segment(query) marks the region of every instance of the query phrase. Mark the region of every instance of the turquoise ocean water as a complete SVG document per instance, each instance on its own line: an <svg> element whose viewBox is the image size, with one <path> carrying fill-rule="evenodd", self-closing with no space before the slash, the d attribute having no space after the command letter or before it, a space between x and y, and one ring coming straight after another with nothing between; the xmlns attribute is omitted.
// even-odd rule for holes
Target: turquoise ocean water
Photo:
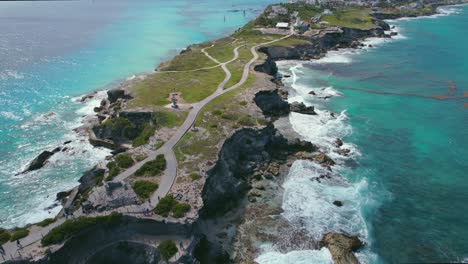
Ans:
<svg viewBox="0 0 468 264"><path fill-rule="evenodd" d="M307 229L314 237L319 238L326 232L337 231L360 236L368 245L357 255L363 263L448 263L468 261L468 100L468 36L465 31L468 26L468 5L442 8L446 15L424 18L388 21L401 34L393 40L370 39L366 42L375 48L331 52L321 61L308 63L286 62L281 64L281 70L293 76L284 82L292 88L290 101L301 101L317 107L318 116L291 115L290 119L296 131L319 146L338 162L329 180L315 181L316 176L330 173L318 166L308 162L295 162L285 183L284 216L293 223ZM258 259L262 263L332 263L327 250L316 251L298 250L286 254L277 252L270 248ZM348 158L337 154L333 142L338 136L346 141L343 147L352 150ZM331 203L336 200L343 201L344 206L339 208ZM331 96L329 100L317 99L321 96ZM313 90L316 95L308 95ZM335 112L334 117L328 111Z"/></svg>
<svg viewBox="0 0 468 264"><path fill-rule="evenodd" d="M78 136L71 130L80 125L80 116L91 112L97 101L80 104L76 102L76 98L86 93L110 87L119 81L138 73L151 71L163 60L171 57L188 45L223 36L243 25L273 0L254 0L220 1L213 0L191 1L107 0L95 1L76 1L0 2L0 211L0 227L19 226L51 216L61 208L57 207L49 211L45 209L52 205L56 193L75 186L81 173L103 159L108 154L107 150L92 148L84 138ZM43 150L50 150L67 140L74 140L70 145L71 151L55 155L47 166L39 171L17 175L28 163ZM247 12L231 12L241 9Z"/></svg>

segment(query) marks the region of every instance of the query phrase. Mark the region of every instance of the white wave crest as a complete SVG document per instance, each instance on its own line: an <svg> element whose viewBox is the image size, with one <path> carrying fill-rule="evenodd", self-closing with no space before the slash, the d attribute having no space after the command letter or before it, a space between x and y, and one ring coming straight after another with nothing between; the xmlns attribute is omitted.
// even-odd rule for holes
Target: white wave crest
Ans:
<svg viewBox="0 0 468 264"><path fill-rule="evenodd" d="M318 250L314 250L292 251L285 254L278 252L267 252L259 256L255 261L261 264L288 264L292 263L299 264L308 264L312 263L317 264L334 264L330 253L328 249L324 248Z"/></svg>
<svg viewBox="0 0 468 264"><path fill-rule="evenodd" d="M0 72L0 80L5 81L5 80L14 79L23 79L24 77L24 75L14 70L5 70L2 72Z"/></svg>
<svg viewBox="0 0 468 264"><path fill-rule="evenodd" d="M22 120L22 118L14 113L9 111L0 111L0 116L10 120L18 121Z"/></svg>
<svg viewBox="0 0 468 264"><path fill-rule="evenodd" d="M361 203L365 200L361 196L362 191L367 189L367 182L363 180L357 183L351 184L337 174L331 174L328 170L317 164L309 161L296 161L292 166L285 182L283 186L285 190L283 200L283 216L291 223L298 223L303 227L305 227L312 237L318 241L326 232L343 232L358 235L362 238L367 239L367 229L363 218L360 212L361 208ZM343 207L338 207L333 204L334 201L343 201Z"/></svg>

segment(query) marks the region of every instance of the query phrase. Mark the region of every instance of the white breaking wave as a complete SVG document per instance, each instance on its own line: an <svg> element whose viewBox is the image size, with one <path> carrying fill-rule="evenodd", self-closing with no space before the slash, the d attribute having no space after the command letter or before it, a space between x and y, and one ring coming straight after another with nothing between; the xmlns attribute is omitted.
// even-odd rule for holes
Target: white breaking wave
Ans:
<svg viewBox="0 0 468 264"><path fill-rule="evenodd" d="M339 232L358 236L369 245L370 243L367 225L361 212L368 200L366 196L368 184L365 178L355 182L349 182L337 172L346 172L345 161L360 156L359 150L355 145L345 142L341 148L350 150L349 155L345 157L337 153L335 142L337 138L344 138L352 135L352 127L348 123L348 117L345 110L340 113L335 113L318 108L323 99L344 95L329 86L319 87L311 87L301 82L301 75L308 74L302 63L293 64L289 62L279 66L285 72L290 73L291 77L284 80L285 84L291 87L289 102L297 101L302 102L308 106L314 105L317 115L305 115L297 113L291 113L289 118L294 130L306 140L318 146L320 150L335 160L337 164L333 168L333 172L314 162L303 160L294 162L283 185L284 193L282 207L283 211L282 215L290 224L299 228L305 228L311 237L318 242L326 232ZM273 247L267 248L256 260L260 264L311 263L333 263L329 251L324 248L317 250L304 250L292 251L285 254L278 252ZM351 57L358 52L347 50L329 53L324 59L309 63L352 63ZM356 255L362 263L375 263L377 257L366 249ZM333 204L336 201L341 201L344 205L340 207Z"/></svg>
<svg viewBox="0 0 468 264"><path fill-rule="evenodd" d="M1 116L7 119L18 121L22 119L21 117L12 112L8 111L0 111L0 116Z"/></svg>
<svg viewBox="0 0 468 264"><path fill-rule="evenodd" d="M360 236L362 238L366 239L368 235L365 222L360 212L362 199L360 196L363 190L367 189L367 182L364 180L355 184L351 184L337 174L330 173L329 171L320 165L309 161L296 161L291 168L288 176L283 186L285 190L283 200L283 216L290 222L294 224L299 224L304 227L315 240L319 241L326 232L342 232ZM338 207L333 204L334 200L343 202L343 207ZM330 177L321 176L326 175Z"/></svg>
<svg viewBox="0 0 468 264"><path fill-rule="evenodd" d="M10 79L23 79L24 77L24 75L14 70L5 70L1 72L0 73L0 80L4 81Z"/></svg>
<svg viewBox="0 0 468 264"><path fill-rule="evenodd" d="M288 264L292 263L299 264L334 264L330 253L328 249L323 248L320 250L312 250L292 251L284 254L279 252L267 252L258 257L255 261L262 264Z"/></svg>

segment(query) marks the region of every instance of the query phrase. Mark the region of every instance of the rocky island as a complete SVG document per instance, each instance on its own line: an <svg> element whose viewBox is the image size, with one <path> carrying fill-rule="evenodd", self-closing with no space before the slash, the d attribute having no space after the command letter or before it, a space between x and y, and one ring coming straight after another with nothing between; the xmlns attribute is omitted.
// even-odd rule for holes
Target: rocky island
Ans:
<svg viewBox="0 0 468 264"><path fill-rule="evenodd" d="M327 172L312 180L319 182L339 177L334 171L335 161L318 146L304 140L292 130L288 118L288 114L317 115L316 108L296 102L288 102L289 91L282 81L286 77L279 74L276 62L282 60L310 60L322 58L329 50L366 48L362 41L370 37L391 38L397 34L383 19L391 19L435 14L437 6L463 3L459 1L380 4L365 2L359 5L331 4L316 5L300 1L295 3L271 5L254 20L227 37L189 46L171 60L161 64L154 72L140 75L107 92L107 96L94 109L96 114L87 118L77 132L88 134L91 145L112 149L112 156L83 174L77 187L56 195L63 208L59 215L36 224L12 230L0 230L0 242L5 253L1 263L100 263L104 261L118 263L254 263L264 244L270 244L282 252L300 249L318 250L326 246L335 264L360 263L354 253L367 246L356 233L331 232L318 239L282 217L282 185L293 163L299 160L310 160ZM50 157L60 151L67 151L67 142L53 150L42 152L24 171L41 169ZM344 147L343 139L336 138L333 151L346 157L351 151ZM333 206L342 207L343 201L333 201ZM82 97L83 102L93 98L92 94ZM330 98L311 93L324 101Z"/></svg>

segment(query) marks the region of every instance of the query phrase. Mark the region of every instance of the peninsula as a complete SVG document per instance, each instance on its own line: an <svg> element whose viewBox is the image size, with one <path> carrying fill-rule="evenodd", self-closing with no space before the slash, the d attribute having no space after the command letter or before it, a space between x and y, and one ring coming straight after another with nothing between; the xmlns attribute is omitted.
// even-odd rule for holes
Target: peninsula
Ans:
<svg viewBox="0 0 468 264"><path fill-rule="evenodd" d="M63 208L59 215L36 224L9 230L0 229L1 263L254 263L264 244L273 245L281 251L287 252L298 248L316 250L327 247L335 264L359 263L354 253L367 247L355 233L326 233L318 240L310 236L307 232L292 225L282 217L282 184L295 160L310 160L331 172L321 175L317 181L332 177L335 161L314 144L303 140L293 131L287 117L292 112L307 115L317 115L314 107L295 102L288 103L288 90L281 80L291 77L279 74L276 60L320 60L329 50L373 48L362 42L369 37L391 38L399 34L383 20L436 14L439 6L465 3L461 1L444 1L400 2L361 1L339 2L303 1L270 5L257 18L227 37L189 46L172 59L163 63L153 72L136 76L107 91L107 96L94 109L95 115L87 117L76 133L87 133L91 145L112 149L112 156L83 174L77 187L56 194ZM67 148L67 142L39 155L25 170L40 170L52 155ZM343 140L337 137L333 151L345 157L351 151L344 147ZM96 93L83 96L82 101L92 100ZM342 201L332 201L335 206L343 206ZM321 95L310 94L326 101Z"/></svg>

